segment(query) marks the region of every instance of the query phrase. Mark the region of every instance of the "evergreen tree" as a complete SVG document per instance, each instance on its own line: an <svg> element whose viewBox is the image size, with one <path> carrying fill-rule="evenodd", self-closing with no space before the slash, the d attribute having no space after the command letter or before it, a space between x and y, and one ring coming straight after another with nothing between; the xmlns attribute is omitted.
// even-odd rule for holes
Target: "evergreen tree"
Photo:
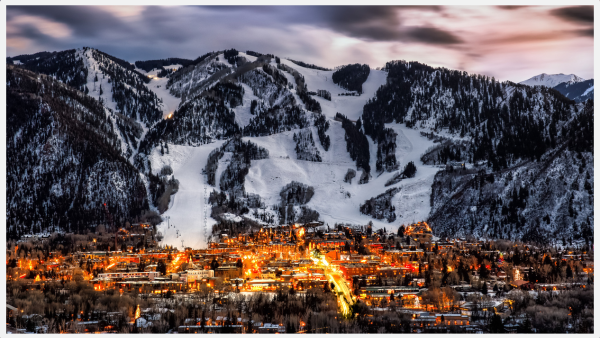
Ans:
<svg viewBox="0 0 600 338"><path fill-rule="evenodd" d="M491 322L489 327L489 331L492 333L504 333L505 331L504 324L501 317L497 314L494 314L492 317Z"/></svg>
<svg viewBox="0 0 600 338"><path fill-rule="evenodd" d="M417 169L413 161L409 161L411 162L408 162L403 171L403 175L407 177L407 178L411 178L415 176Z"/></svg>

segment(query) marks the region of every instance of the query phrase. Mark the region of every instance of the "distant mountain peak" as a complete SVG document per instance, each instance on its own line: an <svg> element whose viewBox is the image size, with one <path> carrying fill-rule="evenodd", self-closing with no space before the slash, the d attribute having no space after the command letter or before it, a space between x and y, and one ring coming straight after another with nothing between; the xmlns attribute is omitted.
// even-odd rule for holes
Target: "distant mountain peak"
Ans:
<svg viewBox="0 0 600 338"><path fill-rule="evenodd" d="M561 83L566 82L570 84L581 82L586 80L574 74L570 74L566 75L562 73L556 74L552 74L542 73L519 83L521 84L530 85L528 86L543 85L551 88Z"/></svg>

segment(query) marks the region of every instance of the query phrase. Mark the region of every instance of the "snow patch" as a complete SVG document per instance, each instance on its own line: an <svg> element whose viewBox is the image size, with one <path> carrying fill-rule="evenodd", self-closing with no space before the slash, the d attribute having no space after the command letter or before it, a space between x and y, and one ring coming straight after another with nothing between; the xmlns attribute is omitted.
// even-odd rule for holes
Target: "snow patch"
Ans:
<svg viewBox="0 0 600 338"><path fill-rule="evenodd" d="M208 156L211 151L222 145L226 141L218 141L197 147L169 145L170 153L168 157L174 158L168 163L172 163L173 173L180 183L178 192L172 196L173 200L172 205L162 216L164 221L158 225L158 230L164 235L160 245L172 245L179 248L183 246L195 248L207 248L207 241L212 231L212 226L217 222L210 217L211 207L205 204L205 200L214 188L206 184L202 170L206 165ZM155 148L151 157L154 158L154 154Z"/></svg>

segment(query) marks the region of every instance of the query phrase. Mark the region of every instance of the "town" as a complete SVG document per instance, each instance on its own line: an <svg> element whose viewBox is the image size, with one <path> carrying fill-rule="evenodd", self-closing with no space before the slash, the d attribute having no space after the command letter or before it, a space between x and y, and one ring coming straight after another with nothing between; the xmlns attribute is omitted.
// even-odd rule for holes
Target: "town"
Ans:
<svg viewBox="0 0 600 338"><path fill-rule="evenodd" d="M15 333L35 332L42 333L142 332L161 333L344 333L355 332L388 333L395 332L464 333L593 332L593 253L586 244L559 247L545 247L499 240L492 241L470 238L437 238L426 222L401 226L393 232L367 225L337 224L333 227L317 222L313 223L255 227L230 222L216 225L207 249L161 246L161 236L152 224L127 224L115 234L100 225L87 234L56 233L24 236L19 241L7 241L7 331Z"/></svg>

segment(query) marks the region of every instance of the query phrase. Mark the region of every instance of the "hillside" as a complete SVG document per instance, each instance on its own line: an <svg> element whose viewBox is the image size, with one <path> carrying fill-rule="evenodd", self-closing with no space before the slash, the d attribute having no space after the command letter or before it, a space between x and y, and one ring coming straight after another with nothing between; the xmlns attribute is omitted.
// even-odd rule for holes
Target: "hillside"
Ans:
<svg viewBox="0 0 600 338"><path fill-rule="evenodd" d="M589 99L593 100L594 96L594 79L574 83L568 82L563 82L553 88L558 91L566 97L571 99L577 102L584 102Z"/></svg>
<svg viewBox="0 0 600 338"><path fill-rule="evenodd" d="M584 79L574 74L570 74L568 75L560 73L561 74L550 74L542 73L524 81L518 83L531 86L541 85L552 88L564 82L569 83L576 83L585 81Z"/></svg>
<svg viewBox="0 0 600 338"><path fill-rule="evenodd" d="M483 237L521 239L539 242L565 238L565 242L589 240L593 222L593 167L592 142L593 103L579 104L552 88L497 81L493 78L406 61L389 61L382 70L365 69L366 65L338 68L339 85L333 81L335 71L255 52L242 53L233 49L208 53L193 61L181 59L153 60L134 65L91 48L21 58L19 67L37 69L90 94L85 99L104 106L111 146L138 175L145 186L147 209L162 211L177 228L168 227L166 219L158 226L165 236L163 244L204 246L211 234L206 225L245 228L311 220L334 223L372 224L377 228L395 229L404 224L428 219L437 235L472 234ZM282 198L289 188L311 190L311 198L299 204ZM411 161L416 171L406 174Z"/></svg>
<svg viewBox="0 0 600 338"><path fill-rule="evenodd" d="M581 223L593 224L592 197L591 190L580 191L591 173L593 131L591 127L593 105L589 102L586 108L545 87L529 87L508 82L500 83L488 78L444 69L436 69L416 63L392 62L387 64L388 83L378 90L376 97L365 106L363 117L365 132L371 135L384 135L386 121L403 121L412 128L420 130L441 144L428 150L422 159L429 164L467 163L466 169L450 174L438 173L432 190L430 223L439 234L476 234L493 238L529 239L543 242L558 235L577 240L574 230L581 229ZM523 198L522 211L510 213L500 205L508 207L514 189L519 190L521 185L529 187L539 185L546 188L534 189ZM573 151L568 146L571 137L587 139L587 146L578 147L576 159L569 159ZM577 213L565 218L562 214L566 196L572 196L569 206L575 202ZM576 176L567 176L568 167L580 168ZM545 214L545 231L539 232L538 222ZM559 182L565 182L564 190L557 188ZM563 175L554 176L563 170ZM489 212L500 213L493 216Z"/></svg>
<svg viewBox="0 0 600 338"><path fill-rule="evenodd" d="M102 204L106 203L115 223L121 224L139 217L143 210L148 210L147 191L140 173L122 156L120 139L115 132L114 116L95 99L52 78L9 65L7 72L7 164L7 233L10 237L45 231L82 231L107 221Z"/></svg>

